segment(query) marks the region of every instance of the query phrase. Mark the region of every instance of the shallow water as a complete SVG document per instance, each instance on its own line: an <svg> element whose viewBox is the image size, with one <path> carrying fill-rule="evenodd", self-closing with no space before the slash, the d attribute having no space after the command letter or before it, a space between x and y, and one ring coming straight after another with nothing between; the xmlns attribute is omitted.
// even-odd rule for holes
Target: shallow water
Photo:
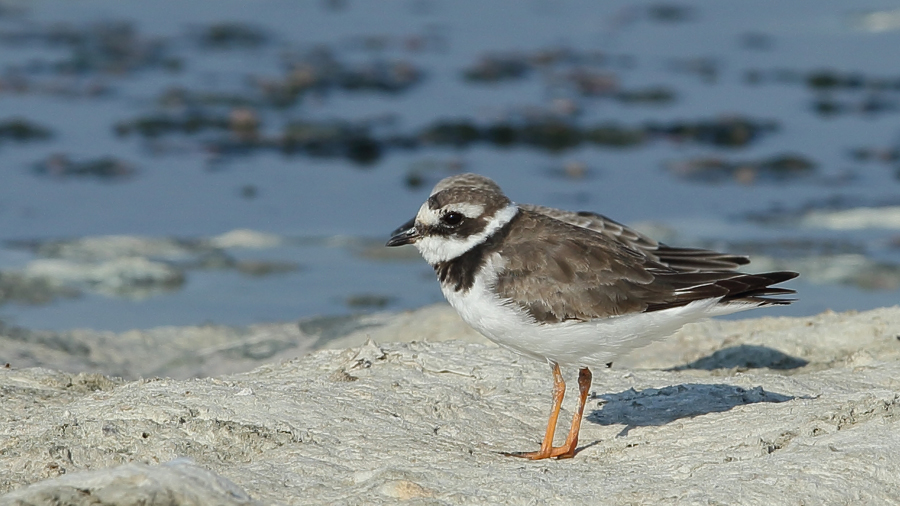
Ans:
<svg viewBox="0 0 900 506"><path fill-rule="evenodd" d="M232 269L190 268L179 288L127 296L104 295L82 284L82 295L35 306L14 301L0 306L0 318L9 324L54 329L85 327L113 330L202 323L243 324L318 315L415 307L443 300L428 267L412 254L385 260L376 252L391 230L411 217L436 181L461 169L494 177L514 200L596 212L642 227L666 242L752 252L761 267L800 269L802 278L788 285L800 291L797 304L759 314L796 315L897 304L900 293L900 231L890 226L849 230L804 226L804 211L897 205L900 163L889 155L898 148L900 29L875 22L892 17L879 2L696 2L639 5L631 2L433 2L273 1L123 2L86 0L10 3L0 10L0 122L19 117L53 132L49 140L0 139L0 272L14 272L38 258L20 243L118 234L199 239L246 227L285 238L279 247L222 250L232 258L295 263L297 270L253 277ZM117 136L114 126L161 114L176 117L190 111L227 119L242 107L258 119L258 140L278 139L287 123L343 122L366 131L380 149L366 164L338 149L287 153L258 141L248 142L234 125L192 133ZM552 121L582 129L609 124L645 132L641 142L624 148L583 141L572 147L551 142L500 146L482 140L457 147L433 142L402 147L388 138L421 139L424 131L440 121L468 122L478 127ZM402 64L422 76L392 91L329 81L285 103L275 104L255 82L284 82L290 62L308 64L314 48L326 48L347 74ZM742 138L733 132L721 143L674 128L729 119L777 124L777 129ZM490 82L466 80L463 75L490 54L526 67L522 77ZM223 22L259 31L265 41L234 40L224 47L208 48L198 38ZM175 86L191 93L239 99L245 106L190 102L160 106L160 97ZM134 30L112 49L86 36L119 21L131 22ZM764 169L762 163L787 154L815 164L802 173ZM61 23L87 41L76 49L49 36ZM655 89L672 93L672 101L634 102L624 97ZM860 254L849 261L831 261L835 242ZM718 172L679 172L675 167L729 167ZM667 127L667 133L649 133L648 123ZM879 155L865 159L850 153L861 149ZM802 250L783 247L804 240ZM328 68L311 65L314 77Z"/></svg>

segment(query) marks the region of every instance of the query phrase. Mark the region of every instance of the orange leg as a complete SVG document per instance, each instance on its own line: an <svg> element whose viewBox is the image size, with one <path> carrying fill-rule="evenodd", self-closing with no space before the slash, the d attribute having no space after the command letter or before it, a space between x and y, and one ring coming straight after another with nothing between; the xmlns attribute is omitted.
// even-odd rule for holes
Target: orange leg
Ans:
<svg viewBox="0 0 900 506"><path fill-rule="evenodd" d="M539 452L528 452L510 453L506 455L521 457L536 460L555 457L560 458L570 458L575 455L583 412L592 379L591 372L586 367L580 370L578 379L580 394L579 404L574 415L571 427L565 445L558 447L553 447L553 440L558 418L565 392L566 386L559 369L558 364L553 364L553 377L554 381L553 396L553 405L545 434Z"/></svg>
<svg viewBox="0 0 900 506"><path fill-rule="evenodd" d="M553 455L560 459L571 458L575 455L581 423L586 402L589 392L592 380L592 374L588 368L582 368L579 372L578 382L580 395L578 405L573 417L572 423L565 443L559 450L565 450L557 454L555 451Z"/></svg>

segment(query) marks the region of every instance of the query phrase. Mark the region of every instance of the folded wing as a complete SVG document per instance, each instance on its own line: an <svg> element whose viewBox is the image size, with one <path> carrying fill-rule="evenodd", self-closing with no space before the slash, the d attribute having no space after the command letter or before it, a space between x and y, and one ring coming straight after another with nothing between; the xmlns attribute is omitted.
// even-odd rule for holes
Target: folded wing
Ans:
<svg viewBox="0 0 900 506"><path fill-rule="evenodd" d="M770 286L798 276L792 272L749 274L734 272L735 267L749 262L746 257L724 254L706 250L673 248L657 243L655 250L648 247L651 243L625 227L617 236L613 220L598 220L608 232L598 231L576 224L546 222L555 218L524 208L510 226L520 230L510 230L500 252L506 262L496 281L496 289L500 296L526 311L540 323L550 323L572 320L589 320L637 312L652 312L685 305L693 301L716 298L720 304L738 303L756 305L787 304L792 300L769 297L793 293L792 290ZM558 233L563 226L566 233Z"/></svg>

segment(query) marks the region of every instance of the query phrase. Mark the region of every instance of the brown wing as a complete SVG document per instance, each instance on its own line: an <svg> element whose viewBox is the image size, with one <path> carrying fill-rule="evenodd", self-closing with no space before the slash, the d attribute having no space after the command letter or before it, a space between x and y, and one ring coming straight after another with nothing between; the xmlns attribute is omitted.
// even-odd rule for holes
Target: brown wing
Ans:
<svg viewBox="0 0 900 506"><path fill-rule="evenodd" d="M689 248L672 248L605 216L590 212L571 212L548 207L525 204L519 206L523 209L545 215L557 220L594 231L643 253L650 259L675 270L686 271L732 271L750 262L746 256L726 254L708 250Z"/></svg>
<svg viewBox="0 0 900 506"><path fill-rule="evenodd" d="M503 245L499 250L506 262L504 269L499 275L495 287L500 296L508 299L531 314L538 322L547 323L574 319L588 320L636 312L652 311L685 305L694 300L723 296L723 301L740 299L761 304L775 304L789 302L763 297L794 292L768 286L795 277L797 273L775 273L752 275L720 270L705 272L677 270L654 260L647 254L602 234L524 209L511 223Z"/></svg>

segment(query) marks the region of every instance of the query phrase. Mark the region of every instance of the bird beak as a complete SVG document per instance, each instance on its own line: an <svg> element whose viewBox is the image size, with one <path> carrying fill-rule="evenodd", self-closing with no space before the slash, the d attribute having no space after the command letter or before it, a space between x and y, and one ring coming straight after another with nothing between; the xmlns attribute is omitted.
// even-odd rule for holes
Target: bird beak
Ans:
<svg viewBox="0 0 900 506"><path fill-rule="evenodd" d="M415 219L411 219L400 227L394 230L390 239L385 245L389 247L411 244L420 238L420 235L415 226Z"/></svg>
<svg viewBox="0 0 900 506"><path fill-rule="evenodd" d="M391 236L393 237L414 227L415 223L415 217L406 222L402 225L391 232Z"/></svg>

